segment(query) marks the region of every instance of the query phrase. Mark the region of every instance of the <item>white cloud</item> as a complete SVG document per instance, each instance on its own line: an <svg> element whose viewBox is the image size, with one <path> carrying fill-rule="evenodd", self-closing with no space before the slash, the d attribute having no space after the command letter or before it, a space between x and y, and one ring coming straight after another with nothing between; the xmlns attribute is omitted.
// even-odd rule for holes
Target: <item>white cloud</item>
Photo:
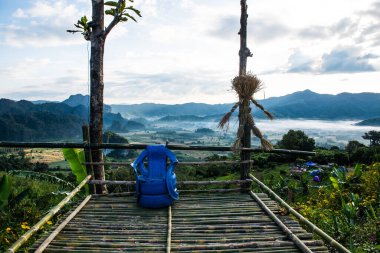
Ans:
<svg viewBox="0 0 380 253"><path fill-rule="evenodd" d="M111 33L106 43L105 60L105 100L126 103L150 101L177 103L188 101L219 102L230 102L235 100L233 92L227 92L230 88L230 80L237 74L239 42L238 36L240 7L239 1L221 0L136 0L134 4L142 11L143 17L138 19L138 23L130 22L119 24ZM354 1L338 0L331 1L327 0L312 1L290 0L285 2L276 0L259 0L249 3L248 33L248 46L253 53L253 58L248 58L248 68L262 77L267 86L266 96L286 94L292 91L308 89L330 93L341 91L375 91L374 81L380 69L379 58L368 57L370 51L372 55L380 55L380 35L373 0ZM11 11L13 18L6 21L1 21L0 54L4 56L0 66L0 78L14 89L15 94L20 94L25 85L31 85L28 91L37 90L39 85L54 85L58 86L56 96L86 91L87 71L87 61L86 42L80 34L73 35L66 33L66 29L71 29L78 18L83 15L91 16L91 2L87 0L36 0L28 7L22 4ZM376 70L370 73L349 73L347 64L331 71L332 62L342 60L337 53L342 45L346 48L341 56L353 66ZM38 69L30 69L22 63L26 59L50 59L50 63ZM11 71L6 66L26 67L27 76L16 68ZM368 85L360 81L359 74L361 79L373 85ZM72 65L79 69L74 71ZM0 92L4 95L2 86Z"/></svg>
<svg viewBox="0 0 380 253"><path fill-rule="evenodd" d="M27 18L28 16L22 9L18 8L12 15L13 17L18 18Z"/></svg>

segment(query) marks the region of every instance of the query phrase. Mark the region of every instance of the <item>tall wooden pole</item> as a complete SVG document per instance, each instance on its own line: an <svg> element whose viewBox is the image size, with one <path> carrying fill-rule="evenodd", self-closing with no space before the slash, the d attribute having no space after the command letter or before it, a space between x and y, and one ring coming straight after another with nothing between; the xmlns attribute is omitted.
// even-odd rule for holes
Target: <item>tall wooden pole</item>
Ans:
<svg viewBox="0 0 380 253"><path fill-rule="evenodd" d="M239 63L239 76L246 75L247 57L251 57L252 55L250 51L247 47L247 20L248 16L247 11L248 6L247 5L246 0L241 0L240 5L241 3L241 8L240 29L239 33L240 37ZM244 126L244 136L242 140L241 146L245 148L251 148L251 135L250 128L246 123ZM250 163L241 163L240 168L241 180L245 180L249 177L250 167ZM244 124L241 122L245 122L241 119L245 110L250 110L249 101L244 101L239 107L239 124ZM249 151L241 151L240 156L241 161L246 161L250 160L251 155ZM247 185L242 185L242 189L247 188Z"/></svg>
<svg viewBox="0 0 380 253"><path fill-rule="evenodd" d="M104 88L103 75L103 62L104 56L105 36L103 36L104 32L104 0L92 0L92 21L93 21L91 37L91 48L90 71L90 143L102 144L103 140L103 92ZM104 166L100 165L96 165L94 168L94 177L98 180L105 180ZM102 150L93 148L91 156L94 162L103 162L103 155ZM106 186L97 186L97 193L106 192Z"/></svg>

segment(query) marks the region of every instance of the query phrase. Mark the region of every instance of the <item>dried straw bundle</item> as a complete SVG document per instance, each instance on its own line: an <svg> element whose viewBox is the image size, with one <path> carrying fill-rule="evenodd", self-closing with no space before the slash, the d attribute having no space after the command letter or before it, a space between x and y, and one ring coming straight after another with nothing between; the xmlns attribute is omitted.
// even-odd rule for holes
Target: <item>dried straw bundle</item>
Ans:
<svg viewBox="0 0 380 253"><path fill-rule="evenodd" d="M273 119L273 116L269 112L265 110L263 106L256 101L252 96L263 88L261 80L251 73L246 74L248 75L236 76L232 81L232 87L236 92L238 96L239 101L235 103L231 110L223 117L219 123L218 127L221 128L228 127L230 118L233 112L237 109L239 105L248 105L246 106L241 106L239 114L239 121L240 123L237 132L237 137L233 146L235 150L241 149L241 144L244 133L244 126L248 125L253 134L260 139L262 148L263 150L268 151L273 149L273 146L265 139L263 137L259 129L255 125L249 104L251 102L257 107L262 110L269 119Z"/></svg>

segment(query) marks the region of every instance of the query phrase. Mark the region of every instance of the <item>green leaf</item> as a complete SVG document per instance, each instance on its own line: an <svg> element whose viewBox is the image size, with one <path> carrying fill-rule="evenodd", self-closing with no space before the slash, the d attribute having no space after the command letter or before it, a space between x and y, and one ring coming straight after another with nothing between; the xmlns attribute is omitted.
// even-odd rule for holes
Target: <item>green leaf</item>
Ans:
<svg viewBox="0 0 380 253"><path fill-rule="evenodd" d="M88 21L86 16L82 16L84 17L81 17L81 23L83 24L87 24Z"/></svg>
<svg viewBox="0 0 380 253"><path fill-rule="evenodd" d="M122 17L121 16L120 21L124 21L124 22L128 21L128 18L124 17Z"/></svg>
<svg viewBox="0 0 380 253"><path fill-rule="evenodd" d="M354 177L356 178L360 178L363 172L362 169L363 166L359 164L356 164L355 168L354 169Z"/></svg>
<svg viewBox="0 0 380 253"><path fill-rule="evenodd" d="M125 7L125 2L122 2L120 8L119 9L119 13L122 13L124 11Z"/></svg>
<svg viewBox="0 0 380 253"><path fill-rule="evenodd" d="M63 151L64 158L69 162L71 169L77 180L77 184L83 181L87 175L86 168L83 164L85 160L84 156L84 152L78 149L68 148L64 148ZM87 195L89 191L88 185L85 186L86 192Z"/></svg>
<svg viewBox="0 0 380 253"><path fill-rule="evenodd" d="M128 17L134 21L137 22L137 21L134 17L127 13L123 14L123 15ZM127 18L126 17L126 19L127 19ZM126 21L126 20L125 19L125 21Z"/></svg>
<svg viewBox="0 0 380 253"><path fill-rule="evenodd" d="M104 3L104 5L111 6L117 7L115 6L117 6L117 2L113 1L108 1Z"/></svg>
<svg viewBox="0 0 380 253"><path fill-rule="evenodd" d="M134 12L140 17L141 17L141 12L133 7L134 6L130 6L125 9L128 9Z"/></svg>
<svg viewBox="0 0 380 253"><path fill-rule="evenodd" d="M335 177L331 177L329 178L334 188L335 189L339 191L340 190L339 187L339 183L338 179L335 178Z"/></svg>
<svg viewBox="0 0 380 253"><path fill-rule="evenodd" d="M0 183L0 209L8 205L8 199L10 195L11 191L10 180L8 175L4 175Z"/></svg>
<svg viewBox="0 0 380 253"><path fill-rule="evenodd" d="M106 10L105 13L106 15L110 15L114 16L115 12L115 9L109 9L111 10Z"/></svg>

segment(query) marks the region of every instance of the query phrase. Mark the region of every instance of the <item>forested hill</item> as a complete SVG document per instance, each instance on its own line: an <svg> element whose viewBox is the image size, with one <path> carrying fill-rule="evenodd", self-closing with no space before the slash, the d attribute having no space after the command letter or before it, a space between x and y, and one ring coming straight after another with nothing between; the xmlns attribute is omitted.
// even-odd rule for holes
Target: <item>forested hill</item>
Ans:
<svg viewBox="0 0 380 253"><path fill-rule="evenodd" d="M65 104L59 103L52 103L36 104L23 100L17 102L6 99L0 99L0 140L5 141L26 141L53 140L71 138L80 138L81 132L81 126L86 120L86 109L82 106L71 107Z"/></svg>
<svg viewBox="0 0 380 253"><path fill-rule="evenodd" d="M356 94L350 93L343 93L336 95L321 94L315 93L309 90L305 90L284 96L278 97L274 97L259 101L265 108L274 114L276 118L289 118L294 119L298 118L313 119L335 120L354 119L364 119L380 117L380 93L360 93ZM112 112L119 113L127 117L155 117L172 116L193 115L198 116L221 115L231 110L232 104L217 104L213 105L200 103L190 103L175 105L171 105L147 103L142 104L122 105L111 105ZM255 116L264 117L262 113L254 111Z"/></svg>
<svg viewBox="0 0 380 253"><path fill-rule="evenodd" d="M31 102L23 100L19 101L14 101L6 99L0 99L0 141L37 141L79 139L81 138L81 126L88 121L88 109L83 104L70 106L65 103L49 103L35 104ZM104 115L104 121L105 129L108 129L117 131L129 129L143 129L145 125L135 122L126 120L119 114L106 112Z"/></svg>

